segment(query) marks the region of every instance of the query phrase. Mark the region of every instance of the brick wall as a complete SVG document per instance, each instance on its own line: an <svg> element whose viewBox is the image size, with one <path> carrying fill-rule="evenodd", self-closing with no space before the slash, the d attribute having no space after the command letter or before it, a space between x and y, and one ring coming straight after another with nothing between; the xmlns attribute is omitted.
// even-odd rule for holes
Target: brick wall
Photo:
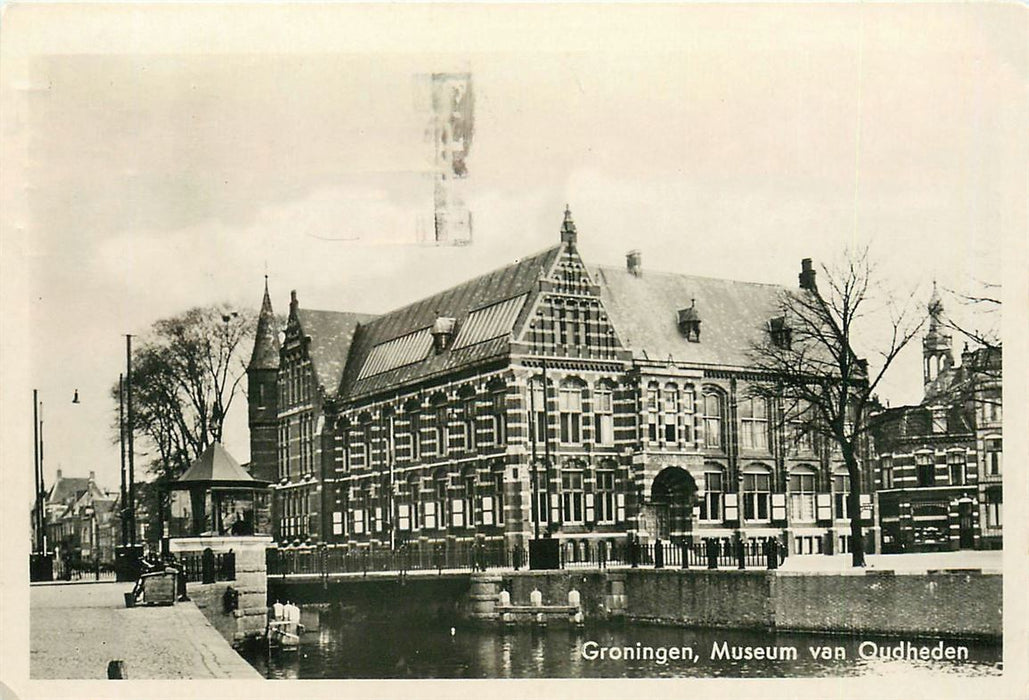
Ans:
<svg viewBox="0 0 1029 700"><path fill-rule="evenodd" d="M628 602L627 615L631 618L699 626L765 628L774 626L774 607L771 597L771 581L774 575L759 571L686 571L670 570L636 570L628 572L626 579Z"/></svg>

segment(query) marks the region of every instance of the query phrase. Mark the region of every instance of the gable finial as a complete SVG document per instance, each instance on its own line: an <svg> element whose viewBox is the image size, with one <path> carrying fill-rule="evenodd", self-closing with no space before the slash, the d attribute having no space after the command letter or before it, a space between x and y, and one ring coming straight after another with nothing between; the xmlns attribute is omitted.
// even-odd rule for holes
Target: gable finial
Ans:
<svg viewBox="0 0 1029 700"><path fill-rule="evenodd" d="M562 242L572 245L576 243L577 236L576 229L569 206L567 203L565 208L564 217L561 229L561 238Z"/></svg>

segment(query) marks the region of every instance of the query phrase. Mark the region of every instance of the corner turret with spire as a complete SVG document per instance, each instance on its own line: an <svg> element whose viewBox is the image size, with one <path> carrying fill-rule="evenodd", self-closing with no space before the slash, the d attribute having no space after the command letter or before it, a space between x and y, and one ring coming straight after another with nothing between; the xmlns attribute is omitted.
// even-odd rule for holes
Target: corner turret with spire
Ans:
<svg viewBox="0 0 1029 700"><path fill-rule="evenodd" d="M250 473L255 478L270 482L275 481L277 476L277 422L278 404L277 385L280 362L280 345L277 324L270 298L267 275L265 275L264 295L255 333L254 347L247 370L248 384L247 398L248 404L248 423L250 431Z"/></svg>
<svg viewBox="0 0 1029 700"><path fill-rule="evenodd" d="M944 307L938 289L934 279L932 294L928 303L929 327L923 339L923 374L924 384L927 389L941 374L954 366L952 335L946 327Z"/></svg>

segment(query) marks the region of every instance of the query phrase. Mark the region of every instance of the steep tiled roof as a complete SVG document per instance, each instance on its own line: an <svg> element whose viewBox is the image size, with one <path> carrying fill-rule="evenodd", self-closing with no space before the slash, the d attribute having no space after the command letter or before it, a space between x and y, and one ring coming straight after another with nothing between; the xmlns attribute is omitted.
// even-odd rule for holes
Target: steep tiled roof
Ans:
<svg viewBox="0 0 1029 700"><path fill-rule="evenodd" d="M62 476L57 479L49 489L47 501L52 504L62 503L70 499L77 500L84 494L90 490L91 481L89 478L77 477L66 477ZM94 483L93 488L95 496L100 494L99 489Z"/></svg>
<svg viewBox="0 0 1029 700"><path fill-rule="evenodd" d="M255 342L249 366L250 369L278 369L280 359L280 345L278 335L278 330L271 302L266 278L264 296L255 334Z"/></svg>
<svg viewBox="0 0 1029 700"><path fill-rule="evenodd" d="M620 338L637 359L666 361L671 357L675 362L744 367L753 364L749 349L765 330L771 317L783 314L780 302L784 288L774 285L647 271L638 277L623 268L590 266L591 276L600 285L602 300ZM700 342L688 342L677 326L679 311L690 307L695 300L695 315L701 322Z"/></svg>
<svg viewBox="0 0 1029 700"><path fill-rule="evenodd" d="M488 359L507 351L510 330L524 301L500 305L518 297L522 298L534 289L542 270L551 268L562 246L556 245L541 252L376 318L358 329L341 387L341 394L347 397L362 395L390 386L415 381L458 366ZM395 363L412 358L405 357L389 363L390 348L407 351L410 347L403 343L387 346L392 341L431 328L438 315L456 319L456 337L461 342L440 355L429 352L419 359L400 365ZM473 313L473 328L462 338L462 328ZM373 361L377 366L365 371L365 363ZM496 309L487 310L492 305L498 305Z"/></svg>
<svg viewBox="0 0 1029 700"><path fill-rule="evenodd" d="M349 351L359 324L369 322L377 316L366 314L297 308L296 312L303 334L311 338L308 350L318 383L330 394L334 393L338 387L346 365Z"/></svg>

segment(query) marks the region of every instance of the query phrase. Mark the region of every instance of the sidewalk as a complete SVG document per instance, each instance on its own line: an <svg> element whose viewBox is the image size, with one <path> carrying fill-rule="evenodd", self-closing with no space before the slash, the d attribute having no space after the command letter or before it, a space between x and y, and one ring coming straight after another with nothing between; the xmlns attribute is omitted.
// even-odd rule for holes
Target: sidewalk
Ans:
<svg viewBox="0 0 1029 700"><path fill-rule="evenodd" d="M866 566L864 570L890 570L900 573L923 573L929 570L960 569L981 569L983 573L1003 573L1003 552L998 550L962 550L951 552L915 553L895 554L876 554L866 555ZM844 573L857 571L851 565L851 554L841 555L790 555L780 567L780 571L791 572L835 572Z"/></svg>
<svg viewBox="0 0 1029 700"><path fill-rule="evenodd" d="M173 606L125 608L123 593L132 589L132 583L98 583L90 584L32 586L30 592L30 678L35 679L106 679L108 662L121 658L128 679L208 679L212 678L259 679L261 675L239 656L193 603L178 603Z"/></svg>

